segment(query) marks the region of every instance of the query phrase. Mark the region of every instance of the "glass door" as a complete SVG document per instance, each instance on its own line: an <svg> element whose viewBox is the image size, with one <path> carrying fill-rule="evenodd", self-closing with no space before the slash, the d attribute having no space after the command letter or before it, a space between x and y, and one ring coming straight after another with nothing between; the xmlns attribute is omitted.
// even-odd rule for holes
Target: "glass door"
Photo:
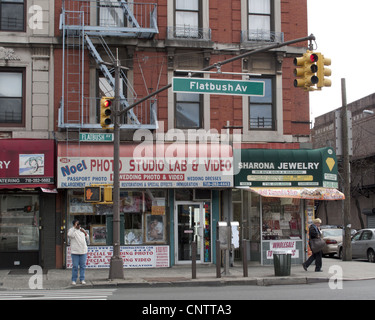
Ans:
<svg viewBox="0 0 375 320"><path fill-rule="evenodd" d="M205 224L203 214L203 204L195 202L191 203L187 202L176 202L175 213L175 219L176 223L175 232L175 246L176 262L179 263L190 262L192 258L192 249L191 245L194 240L197 242L197 254L196 256L197 262L203 262L203 229Z"/></svg>

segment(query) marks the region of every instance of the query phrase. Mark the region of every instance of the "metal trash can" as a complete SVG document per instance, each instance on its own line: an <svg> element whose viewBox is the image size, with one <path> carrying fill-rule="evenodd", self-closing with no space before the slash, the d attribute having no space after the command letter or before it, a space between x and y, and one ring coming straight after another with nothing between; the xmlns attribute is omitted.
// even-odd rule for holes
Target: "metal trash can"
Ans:
<svg viewBox="0 0 375 320"><path fill-rule="evenodd" d="M274 252L273 254L274 268L275 272L275 276L290 276L291 272L291 253L287 252Z"/></svg>

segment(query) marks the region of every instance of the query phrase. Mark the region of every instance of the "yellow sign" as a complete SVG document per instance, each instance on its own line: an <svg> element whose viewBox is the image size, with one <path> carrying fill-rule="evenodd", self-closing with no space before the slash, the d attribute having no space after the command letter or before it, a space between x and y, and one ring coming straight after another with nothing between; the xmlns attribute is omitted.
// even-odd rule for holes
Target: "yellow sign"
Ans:
<svg viewBox="0 0 375 320"><path fill-rule="evenodd" d="M151 210L151 214L154 215L165 215L165 206L152 206Z"/></svg>

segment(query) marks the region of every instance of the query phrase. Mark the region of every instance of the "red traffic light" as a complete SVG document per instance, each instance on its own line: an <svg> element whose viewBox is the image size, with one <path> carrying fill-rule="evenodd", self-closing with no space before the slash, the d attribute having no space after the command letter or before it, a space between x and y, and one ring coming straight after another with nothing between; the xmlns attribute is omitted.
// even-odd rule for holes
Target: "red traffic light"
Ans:
<svg viewBox="0 0 375 320"><path fill-rule="evenodd" d="M318 55L313 53L313 54L310 55L310 61L313 62L317 62L318 60Z"/></svg>
<svg viewBox="0 0 375 320"><path fill-rule="evenodd" d="M110 100L105 100L104 103L104 107L110 107L112 105L112 101Z"/></svg>

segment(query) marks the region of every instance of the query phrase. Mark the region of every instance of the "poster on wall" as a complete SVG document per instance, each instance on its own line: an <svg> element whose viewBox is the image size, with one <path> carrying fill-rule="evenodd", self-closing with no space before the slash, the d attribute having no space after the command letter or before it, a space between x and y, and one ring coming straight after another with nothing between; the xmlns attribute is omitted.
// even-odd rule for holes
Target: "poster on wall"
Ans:
<svg viewBox="0 0 375 320"><path fill-rule="evenodd" d="M160 268L169 267L170 262L169 251L169 246L120 246L120 253L123 260L123 268ZM88 246L87 263L87 268L110 268L110 262L113 252L113 246ZM72 268L72 263L70 247L67 247L66 264L66 268Z"/></svg>

